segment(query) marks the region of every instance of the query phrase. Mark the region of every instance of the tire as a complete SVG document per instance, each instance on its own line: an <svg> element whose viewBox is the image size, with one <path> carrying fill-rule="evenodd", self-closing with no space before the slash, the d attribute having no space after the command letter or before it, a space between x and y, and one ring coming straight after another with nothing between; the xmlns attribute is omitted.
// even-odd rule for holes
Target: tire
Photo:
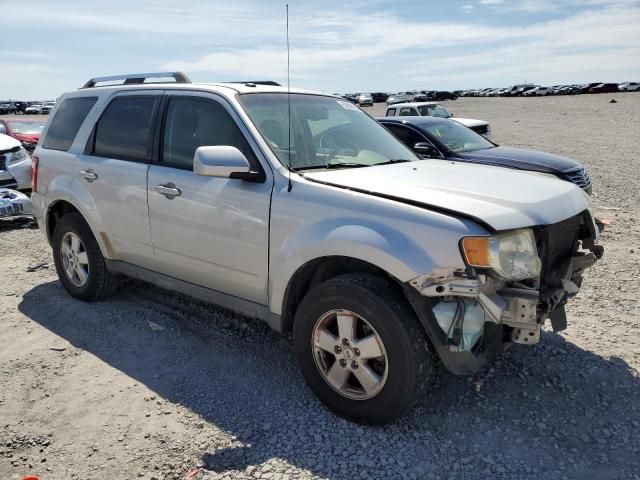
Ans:
<svg viewBox="0 0 640 480"><path fill-rule="evenodd" d="M310 388L331 411L345 418L362 424L379 425L393 421L405 413L424 390L431 377L434 364L427 338L416 317L404 298L389 280L369 274L347 274L332 278L314 288L304 297L297 310L293 331L294 350L303 375ZM342 331L337 330L338 314L343 321L345 317L356 318L355 339L344 345ZM376 350L364 346L363 337L370 341L374 334L379 341L376 348L385 356L362 360ZM346 384L341 388L331 384L329 378L334 367L340 377L348 369ZM374 384L368 379L375 378L380 381L374 388L365 389L359 378L365 378L370 386ZM321 343L320 338L330 338L327 350L313 345ZM328 353L340 346L343 351ZM335 336L325 335L332 329ZM363 346L362 351L358 350L357 345Z"/></svg>
<svg viewBox="0 0 640 480"><path fill-rule="evenodd" d="M107 270L104 258L99 246L88 225L81 215L77 213L71 213L63 216L56 225L53 236L53 253L56 270L60 280L65 289L71 296L84 301L96 301L110 296L117 290L118 282L118 277ZM78 239L80 243L75 252L68 247L74 243L74 239ZM79 269L85 271L86 277L83 282L82 276L78 275ZM72 270L72 275L66 272Z"/></svg>

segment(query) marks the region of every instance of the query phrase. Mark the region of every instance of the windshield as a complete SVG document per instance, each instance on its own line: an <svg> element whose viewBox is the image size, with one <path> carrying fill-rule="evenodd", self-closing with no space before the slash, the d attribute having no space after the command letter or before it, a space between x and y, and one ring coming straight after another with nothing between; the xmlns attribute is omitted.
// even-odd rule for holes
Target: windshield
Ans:
<svg viewBox="0 0 640 480"><path fill-rule="evenodd" d="M282 164L296 170L319 168L341 168L371 166L405 160L413 161L419 159L381 125L357 107L349 102L336 98L317 95L290 94L291 114L291 132L289 149L288 95L285 93L239 94L238 99L254 124Z"/></svg>
<svg viewBox="0 0 640 480"><path fill-rule="evenodd" d="M441 121L441 122L420 127L426 131L429 137L434 143L439 144L454 152L469 152L483 149L494 148L495 144L491 143L483 137L472 130L454 121Z"/></svg>
<svg viewBox="0 0 640 480"><path fill-rule="evenodd" d="M8 123L13 133L18 135L23 134L23 135L40 134L44 128L45 122L14 122L12 121Z"/></svg>
<svg viewBox="0 0 640 480"><path fill-rule="evenodd" d="M428 116L446 118L450 118L451 116L447 109L439 105L422 105L417 107L422 116Z"/></svg>

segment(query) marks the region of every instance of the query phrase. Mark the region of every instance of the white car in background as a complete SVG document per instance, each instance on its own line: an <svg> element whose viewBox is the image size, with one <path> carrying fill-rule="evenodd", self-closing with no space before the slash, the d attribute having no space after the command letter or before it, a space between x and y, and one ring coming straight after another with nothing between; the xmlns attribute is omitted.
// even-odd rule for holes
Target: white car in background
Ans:
<svg viewBox="0 0 640 480"><path fill-rule="evenodd" d="M54 109L56 105L56 102L47 102L43 104L40 110L40 113L49 115L48 114Z"/></svg>
<svg viewBox="0 0 640 480"><path fill-rule="evenodd" d="M539 86L532 89L528 90L523 93L523 96L542 96L551 95L553 90L549 87L541 87Z"/></svg>
<svg viewBox="0 0 640 480"><path fill-rule="evenodd" d="M488 139L491 137L491 128L489 123L482 120L454 117L446 108L439 104L434 102L409 102L407 103L401 103L388 106L385 115L386 117L405 116L428 116L446 118L451 119L471 129Z"/></svg>
<svg viewBox="0 0 640 480"><path fill-rule="evenodd" d="M369 93L362 93L357 97L358 105L361 106L373 106L374 102L371 94Z"/></svg>
<svg viewBox="0 0 640 480"><path fill-rule="evenodd" d="M618 89L621 91L640 91L640 83L636 82L625 82L620 84L619 83Z"/></svg>
<svg viewBox="0 0 640 480"><path fill-rule="evenodd" d="M30 156L26 150L22 147L21 142L5 134L0 134L0 188L8 188L20 190L31 189L31 171L32 161Z"/></svg>
<svg viewBox="0 0 640 480"><path fill-rule="evenodd" d="M27 107L24 112L26 114L41 114L42 104L34 104Z"/></svg>

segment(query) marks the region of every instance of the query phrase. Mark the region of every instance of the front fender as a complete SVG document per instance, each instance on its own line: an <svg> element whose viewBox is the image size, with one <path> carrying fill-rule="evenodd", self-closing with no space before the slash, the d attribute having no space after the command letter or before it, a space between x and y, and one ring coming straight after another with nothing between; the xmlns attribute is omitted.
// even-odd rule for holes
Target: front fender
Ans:
<svg viewBox="0 0 640 480"><path fill-rule="evenodd" d="M375 265L401 281L406 282L437 267L438 263L424 247L402 232L382 223L354 218L332 218L313 224L289 237L276 254L275 261L271 263L270 282L270 308L273 313L281 314L284 296L290 280L298 269L310 261L323 257L338 256L354 258ZM454 265L465 268L458 252Z"/></svg>

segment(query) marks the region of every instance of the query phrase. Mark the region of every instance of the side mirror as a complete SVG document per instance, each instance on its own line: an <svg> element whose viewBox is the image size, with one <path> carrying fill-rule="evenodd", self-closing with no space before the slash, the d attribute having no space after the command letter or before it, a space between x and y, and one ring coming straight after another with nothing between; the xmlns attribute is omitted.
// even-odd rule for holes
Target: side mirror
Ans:
<svg viewBox="0 0 640 480"><path fill-rule="evenodd" d="M197 175L225 178L242 178L251 174L250 163L242 152L235 147L231 146L202 146L197 148L194 154L193 170Z"/></svg>
<svg viewBox="0 0 640 480"><path fill-rule="evenodd" d="M452 113L450 113L450 118L453 118L454 116L454 114Z"/></svg>
<svg viewBox="0 0 640 480"><path fill-rule="evenodd" d="M441 156L438 150L432 145L426 142L417 142L413 147L414 152L424 157L433 158L437 158Z"/></svg>

